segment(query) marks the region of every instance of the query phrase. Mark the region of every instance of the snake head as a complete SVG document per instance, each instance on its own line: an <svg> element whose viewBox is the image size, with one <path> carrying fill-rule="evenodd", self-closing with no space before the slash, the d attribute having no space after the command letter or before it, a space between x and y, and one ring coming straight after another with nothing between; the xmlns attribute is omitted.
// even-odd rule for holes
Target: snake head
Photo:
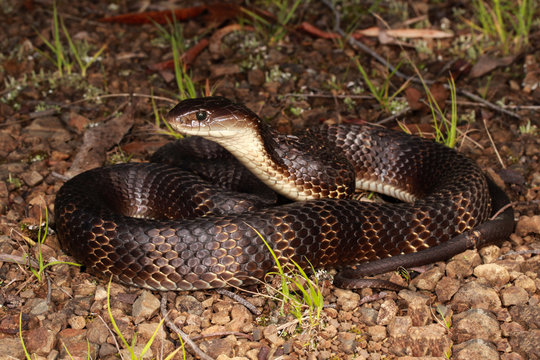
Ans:
<svg viewBox="0 0 540 360"><path fill-rule="evenodd" d="M215 140L219 138L229 138L237 136L247 130L255 130L260 123L258 116L242 104L235 103L223 97L206 97L183 100L179 103L166 115L166 119L171 126L178 132L188 135L196 135L204 137L211 140Z"/></svg>

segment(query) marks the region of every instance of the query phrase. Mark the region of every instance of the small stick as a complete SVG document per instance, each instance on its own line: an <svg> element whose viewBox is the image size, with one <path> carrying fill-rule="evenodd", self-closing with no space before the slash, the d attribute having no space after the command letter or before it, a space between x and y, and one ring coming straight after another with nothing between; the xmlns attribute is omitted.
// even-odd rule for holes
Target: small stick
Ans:
<svg viewBox="0 0 540 360"><path fill-rule="evenodd" d="M367 296L366 296L361 299L360 300L358 306L359 306L365 303L372 302L376 301L383 298L387 296L387 292L382 291L380 293Z"/></svg>
<svg viewBox="0 0 540 360"><path fill-rule="evenodd" d="M409 106L406 107L406 108L402 110L397 113L383 119L376 122L374 124L381 125L385 123L390 122L396 119L405 114L411 110Z"/></svg>
<svg viewBox="0 0 540 360"><path fill-rule="evenodd" d="M286 97L298 97L311 98L309 97L318 98L333 98L344 99L348 98L353 99L374 99L374 95L359 95L349 94L351 95L343 94L338 94L316 93L312 94L298 93L287 93L281 96Z"/></svg>
<svg viewBox="0 0 540 360"><path fill-rule="evenodd" d="M209 334L193 336L191 339L195 341L196 340L198 340L213 337L219 337L231 335L235 335L235 336L247 338L249 341L253 341L253 337L252 336L248 334L235 331L225 331L221 332L218 332Z"/></svg>
<svg viewBox="0 0 540 360"><path fill-rule="evenodd" d="M236 301L244 306L252 313L256 315L261 315L261 311L260 311L252 304L241 296L228 290L221 288L219 288L215 290L215 291L220 294L228 297Z"/></svg>
<svg viewBox="0 0 540 360"><path fill-rule="evenodd" d="M505 258L506 257L514 255L533 255L540 254L540 249L530 249L532 250L513 251L509 251L509 252L498 257L498 260L501 260Z"/></svg>
<svg viewBox="0 0 540 360"><path fill-rule="evenodd" d="M70 177L63 175L55 171L52 171L51 174L52 176L61 180L65 182L67 182L69 179L70 181Z"/></svg>
<svg viewBox="0 0 540 360"><path fill-rule="evenodd" d="M483 119L483 123L490 142L494 150L498 160L500 163L503 169L506 169L506 167L499 153L491 135L488 129L487 124L485 117Z"/></svg>
<svg viewBox="0 0 540 360"><path fill-rule="evenodd" d="M505 205L498 210L490 219L490 220L494 220L496 218L503 212L508 208L513 206L524 205L530 205L528 204L533 203L537 204L540 203L540 200L533 200L531 201L517 201L511 202Z"/></svg>
<svg viewBox="0 0 540 360"><path fill-rule="evenodd" d="M161 305L160 303L161 312L166 324L172 331L176 333L181 337L185 344L187 344L195 354L195 355L204 360L214 360L206 354L196 345L194 341L190 339L188 335L181 330L169 319L166 307L167 303L167 299L166 295L161 297Z"/></svg>

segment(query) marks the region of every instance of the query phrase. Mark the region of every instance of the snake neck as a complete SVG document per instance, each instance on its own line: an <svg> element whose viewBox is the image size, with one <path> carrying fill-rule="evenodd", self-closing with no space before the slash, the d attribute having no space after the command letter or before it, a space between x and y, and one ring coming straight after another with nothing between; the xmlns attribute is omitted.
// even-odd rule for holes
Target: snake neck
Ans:
<svg viewBox="0 0 540 360"><path fill-rule="evenodd" d="M349 197L354 191L354 170L346 158L328 148L328 144L307 134L298 136L281 134L259 120L255 126L246 129L243 136L228 138L213 139L229 151L247 168L264 183L278 193L290 199L299 201L323 198L342 198Z"/></svg>
<svg viewBox="0 0 540 360"><path fill-rule="evenodd" d="M273 190L288 198L298 200L304 200L309 199L308 195L288 180L289 171L281 166L283 162L275 155L274 147L277 146L275 139L279 134L258 120L256 128L250 128L245 130L244 136L232 138L228 138L212 139L221 145L240 161L243 165L265 184Z"/></svg>

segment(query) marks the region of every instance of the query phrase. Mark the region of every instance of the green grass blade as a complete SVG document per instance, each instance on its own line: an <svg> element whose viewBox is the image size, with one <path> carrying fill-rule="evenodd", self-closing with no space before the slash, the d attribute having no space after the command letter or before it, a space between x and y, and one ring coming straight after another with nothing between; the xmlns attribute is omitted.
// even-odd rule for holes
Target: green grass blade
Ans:
<svg viewBox="0 0 540 360"><path fill-rule="evenodd" d="M187 73L185 65L182 69L183 69L183 77L188 94L190 98L193 98L197 97L195 86L192 80L192 75L188 74Z"/></svg>
<svg viewBox="0 0 540 360"><path fill-rule="evenodd" d="M450 76L449 83L450 92L451 96L451 119L450 124L446 126L447 130L447 134L446 145L451 148L455 146L457 139L457 124L458 120L457 107L457 97L456 88L454 80L452 76Z"/></svg>
<svg viewBox="0 0 540 360"><path fill-rule="evenodd" d="M183 78L183 72L181 68L181 62L180 57L178 53L178 47L175 41L171 39L171 43L173 54L173 61L175 74L175 78L179 92L179 96L180 100L184 100L186 98L185 95L185 90Z"/></svg>
<svg viewBox="0 0 540 360"><path fill-rule="evenodd" d="M147 342L141 352L139 358L143 360L143 356L150 348L157 334L159 329L160 329L164 322L164 319L161 319L161 320L156 328L153 333L151 337Z"/></svg>
<svg viewBox="0 0 540 360"><path fill-rule="evenodd" d="M55 64L55 60L53 58L43 51L37 48L35 48L35 49L40 55L44 57L52 63Z"/></svg>
<svg viewBox="0 0 540 360"><path fill-rule="evenodd" d="M63 72L63 65L65 61L63 53L63 48L60 39L60 34L58 22L58 16L56 4L56 0L53 3L53 35L54 41L55 53L57 57L57 62L56 60L58 72L61 76Z"/></svg>
<svg viewBox="0 0 540 360"><path fill-rule="evenodd" d="M253 17L254 21L259 22L265 25L266 26L271 26L270 22L253 12L243 7L240 9L249 16L249 17Z"/></svg>
<svg viewBox="0 0 540 360"><path fill-rule="evenodd" d="M291 259L291 260L297 269L300 273L302 278L306 280L309 288L309 293L306 299L310 308L313 309L314 306L317 310L317 319L319 319L320 313L324 304L322 293L320 290L318 280L316 276L314 276L315 280L315 284L311 281L306 273L301 266ZM311 262L306 259L310 266L313 274L316 274L315 269Z"/></svg>
<svg viewBox="0 0 540 360"><path fill-rule="evenodd" d="M56 55L57 49L50 41L38 32L36 30L36 32L38 36L49 49ZM53 64L56 64L56 60L52 60ZM41 53L42 53L41 50L37 49L36 50ZM48 58L52 59L51 57Z"/></svg>
<svg viewBox="0 0 540 360"><path fill-rule="evenodd" d="M73 358L68 349L66 345L64 345L66 344L62 342L62 345L67 354L70 359L74 359Z"/></svg>
<svg viewBox="0 0 540 360"><path fill-rule="evenodd" d="M161 123L163 123L167 129L167 131L161 130L158 130L161 132L165 134L173 137L176 139L184 138L182 134L175 131L164 117L162 117L157 108L157 107L153 94L153 88L151 91L151 101L155 122L155 124L158 129L160 128Z"/></svg>
<svg viewBox="0 0 540 360"><path fill-rule="evenodd" d="M87 73L87 69L95 62L102 52L106 49L106 45L104 45L91 57L87 60L83 60L80 49L77 46L73 41L62 19L60 19L60 23L65 37L66 37L71 53L75 59L81 71L81 76L86 77ZM70 68L74 65L70 64Z"/></svg>
<svg viewBox="0 0 540 360"><path fill-rule="evenodd" d="M135 359L137 358L133 350L133 349L124 337L116 323L116 322L112 314L110 303L110 289L112 281L112 275L109 281L107 289L107 311L112 324L115 331L120 338L125 347L129 350L130 355L131 359Z"/></svg>
<svg viewBox="0 0 540 360"><path fill-rule="evenodd" d="M505 23L501 11L501 5L500 0L494 0L494 8L493 12L495 28L498 34L500 39L503 44L506 44L507 34L506 35Z"/></svg>
<svg viewBox="0 0 540 360"><path fill-rule="evenodd" d="M301 3L301 0L297 0L293 5L291 9L284 9L285 11L286 16L283 20L282 24L280 25L285 26L290 21L300 3Z"/></svg>
<svg viewBox="0 0 540 360"><path fill-rule="evenodd" d="M250 225L246 223L246 225L250 227L259 237L264 243L270 252L274 260L279 273L282 287L282 291L285 297L290 297L290 290L288 285L286 281L286 277L284 271L278 258L271 246L269 244L259 231Z"/></svg>
<svg viewBox="0 0 540 360"><path fill-rule="evenodd" d="M40 272L41 274L47 267L51 266L65 264L63 265L67 265L80 267L83 265L74 262L60 261L52 261L44 265L43 268Z"/></svg>
<svg viewBox="0 0 540 360"><path fill-rule="evenodd" d="M382 99L381 95L375 86L371 81L371 80L366 72L363 67L357 59L356 62L357 66L363 77L364 81L367 85L370 91L377 101L381 104L382 104Z"/></svg>
<svg viewBox="0 0 540 360"><path fill-rule="evenodd" d="M178 334L177 335L180 341L180 348L177 348L174 352L169 355L165 360L167 360L172 359L172 358L176 352L180 349L182 350L182 359L186 360L186 354L184 341L182 337Z"/></svg>
<svg viewBox="0 0 540 360"><path fill-rule="evenodd" d="M92 65L99 57L107 47L107 45L103 45L87 62L86 67L86 69ZM86 75L86 72L85 73Z"/></svg>
<svg viewBox="0 0 540 360"><path fill-rule="evenodd" d="M183 355L182 359L186 360L185 349L183 347L183 343L182 346L177 348L168 355L167 356L165 359L166 360L172 360L175 355L181 350L183 350Z"/></svg>
<svg viewBox="0 0 540 360"><path fill-rule="evenodd" d="M81 70L81 74L85 74L82 76L84 77L86 73L86 69L84 65L78 50L74 43L73 42L66 27L65 26L64 21L60 18L60 22L65 38L66 36L71 53L77 62Z"/></svg>
<svg viewBox="0 0 540 360"><path fill-rule="evenodd" d="M27 360L31 360L30 354L29 354L25 345L24 339L22 333L22 309L19 316L19 335L22 347L25 354L25 356Z"/></svg>

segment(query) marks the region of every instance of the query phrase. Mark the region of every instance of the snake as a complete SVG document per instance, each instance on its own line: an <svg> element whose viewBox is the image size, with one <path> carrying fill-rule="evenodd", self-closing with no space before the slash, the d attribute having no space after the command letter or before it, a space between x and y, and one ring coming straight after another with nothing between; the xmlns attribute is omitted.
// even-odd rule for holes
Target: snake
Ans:
<svg viewBox="0 0 540 360"><path fill-rule="evenodd" d="M446 259L468 248L502 241L513 231L514 219L508 196L471 159L453 149L425 138L369 124L321 124L293 134L282 134L271 127L246 106L222 97L206 97L180 101L165 117L170 126L187 137L162 147L147 163L126 163L95 168L71 178L58 191L55 202L55 224L61 247L93 273L129 285L158 290L191 290L243 286L260 282L280 264L284 267L294 263L306 269L331 268L342 270L336 278L340 287L354 287L355 278L365 265L372 272L388 271L402 265L426 264ZM358 195L359 189L381 194L385 201L362 201Z"/></svg>

